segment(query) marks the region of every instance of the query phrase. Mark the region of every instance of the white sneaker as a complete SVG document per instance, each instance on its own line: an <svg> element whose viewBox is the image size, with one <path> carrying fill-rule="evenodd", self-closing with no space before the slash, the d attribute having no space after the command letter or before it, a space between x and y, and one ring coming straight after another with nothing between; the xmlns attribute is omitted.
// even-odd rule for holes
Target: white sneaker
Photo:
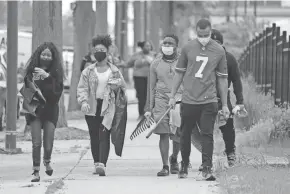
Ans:
<svg viewBox="0 0 290 194"><path fill-rule="evenodd" d="M94 170L93 174L98 174L97 171L97 169L100 163L94 163Z"/></svg>
<svg viewBox="0 0 290 194"><path fill-rule="evenodd" d="M95 173L93 174L99 174L99 176L106 176L105 170L106 172L105 165L102 163L97 163L95 166Z"/></svg>

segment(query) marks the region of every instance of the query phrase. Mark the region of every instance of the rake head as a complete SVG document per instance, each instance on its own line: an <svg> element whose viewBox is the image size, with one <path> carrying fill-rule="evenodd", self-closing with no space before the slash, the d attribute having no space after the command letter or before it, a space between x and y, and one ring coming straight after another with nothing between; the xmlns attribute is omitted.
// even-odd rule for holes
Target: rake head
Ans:
<svg viewBox="0 0 290 194"><path fill-rule="evenodd" d="M149 119L145 118L142 119L138 124L136 128L132 133L130 136L131 141L132 140L143 132L147 130L147 129L151 129L155 127L156 125L156 124L155 120L151 117Z"/></svg>

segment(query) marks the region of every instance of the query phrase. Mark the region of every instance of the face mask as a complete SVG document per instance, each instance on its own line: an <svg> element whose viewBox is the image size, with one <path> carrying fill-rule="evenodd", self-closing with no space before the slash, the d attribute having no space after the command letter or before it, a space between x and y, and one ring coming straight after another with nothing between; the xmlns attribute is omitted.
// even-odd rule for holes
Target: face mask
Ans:
<svg viewBox="0 0 290 194"><path fill-rule="evenodd" d="M174 52L174 48L172 47L168 47L162 46L161 51L162 49L163 54L169 56L173 54Z"/></svg>
<svg viewBox="0 0 290 194"><path fill-rule="evenodd" d="M107 53L105 52L95 52L94 55L95 59L99 62L103 61L107 56Z"/></svg>
<svg viewBox="0 0 290 194"><path fill-rule="evenodd" d="M44 69L48 69L51 64L51 60L46 60L40 59L40 68Z"/></svg>
<svg viewBox="0 0 290 194"><path fill-rule="evenodd" d="M203 38L197 37L199 38L197 38L200 43L204 46L210 41L210 35L209 37Z"/></svg>

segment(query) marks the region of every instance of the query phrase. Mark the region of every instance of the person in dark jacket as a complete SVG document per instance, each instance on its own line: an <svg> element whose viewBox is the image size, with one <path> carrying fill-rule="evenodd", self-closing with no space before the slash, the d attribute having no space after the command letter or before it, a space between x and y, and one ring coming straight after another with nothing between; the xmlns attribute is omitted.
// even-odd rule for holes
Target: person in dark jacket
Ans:
<svg viewBox="0 0 290 194"><path fill-rule="evenodd" d="M35 116L31 114L26 114L27 123L31 126L32 145L33 149L32 153L33 161L33 177L32 182L39 182L40 178L39 174L41 158L42 130L43 128L43 143L44 151L43 162L46 169L45 173L51 177L53 170L50 164L53 146L55 129L58 121L59 111L59 107L58 103L63 91L63 84L64 74L61 62L61 53L59 53L55 45L51 42L45 42L40 45L32 55L28 62L24 79L25 86L28 87L35 84L40 90L46 102L45 102L44 106L39 106L35 112Z"/></svg>
<svg viewBox="0 0 290 194"><path fill-rule="evenodd" d="M243 91L240 73L237 61L233 55L229 52L224 48L226 52L226 56L228 68L228 87L230 88L231 84L233 84L234 93L237 99L236 104L240 109L245 109L243 99ZM223 137L225 144L225 152L227 156L229 166L233 166L235 162L236 158L235 153L235 132L233 118L231 117L227 120L226 125L220 127L220 129L223 135ZM214 29L212 31L211 38L216 41L220 44L223 45L223 36L218 30ZM233 112L233 107L230 100L230 91L229 89L228 96L228 106L231 112Z"/></svg>
<svg viewBox="0 0 290 194"><path fill-rule="evenodd" d="M231 84L233 84L234 93L236 97L237 101L236 100L236 105L233 109L233 107L230 100L230 91L229 89L228 96L228 107L230 111L232 114L236 112L236 110L245 110L243 99L243 91L240 73L237 61L233 55L229 52L224 48L226 52L226 57L228 69L228 87L230 88ZM224 142L225 142L225 153L227 156L228 164L231 168L235 163L236 158L235 151L235 130L234 126L233 117L229 117L227 120L225 125L219 127L222 133ZM211 38L220 44L223 45L223 37L221 33L217 30L216 29L212 29ZM193 135L192 133L192 143L199 151L201 150L200 139L200 138L199 134L194 133ZM221 104L219 101L219 109L221 108ZM203 166L200 166L199 170L201 170Z"/></svg>

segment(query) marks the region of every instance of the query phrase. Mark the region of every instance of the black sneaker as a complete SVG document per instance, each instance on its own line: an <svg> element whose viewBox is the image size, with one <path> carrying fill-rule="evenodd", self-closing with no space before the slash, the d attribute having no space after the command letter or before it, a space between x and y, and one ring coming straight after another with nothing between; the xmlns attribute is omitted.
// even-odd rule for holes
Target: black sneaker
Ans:
<svg viewBox="0 0 290 194"><path fill-rule="evenodd" d="M175 158L172 156L171 155L169 159L170 163L170 173L173 174L178 174L179 170L179 166L177 160L177 158Z"/></svg>
<svg viewBox="0 0 290 194"><path fill-rule="evenodd" d="M40 178L39 171L36 171L36 170L32 173L33 177L31 181L32 182L39 182L40 180Z"/></svg>
<svg viewBox="0 0 290 194"><path fill-rule="evenodd" d="M236 161L236 157L235 152L230 152L232 153L227 154L227 158L229 167L233 167L235 165Z"/></svg>
<svg viewBox="0 0 290 194"><path fill-rule="evenodd" d="M216 177L214 176L210 167L205 167L204 169L203 167L202 174L203 179L205 179L207 181L215 181L216 179Z"/></svg>
<svg viewBox="0 0 290 194"><path fill-rule="evenodd" d="M169 176L169 166L163 166L163 168L159 173L158 171L157 176Z"/></svg>
<svg viewBox="0 0 290 194"><path fill-rule="evenodd" d="M181 169L179 170L178 177L182 179L183 178L187 178L188 172L188 164L186 164L183 162L181 162Z"/></svg>

